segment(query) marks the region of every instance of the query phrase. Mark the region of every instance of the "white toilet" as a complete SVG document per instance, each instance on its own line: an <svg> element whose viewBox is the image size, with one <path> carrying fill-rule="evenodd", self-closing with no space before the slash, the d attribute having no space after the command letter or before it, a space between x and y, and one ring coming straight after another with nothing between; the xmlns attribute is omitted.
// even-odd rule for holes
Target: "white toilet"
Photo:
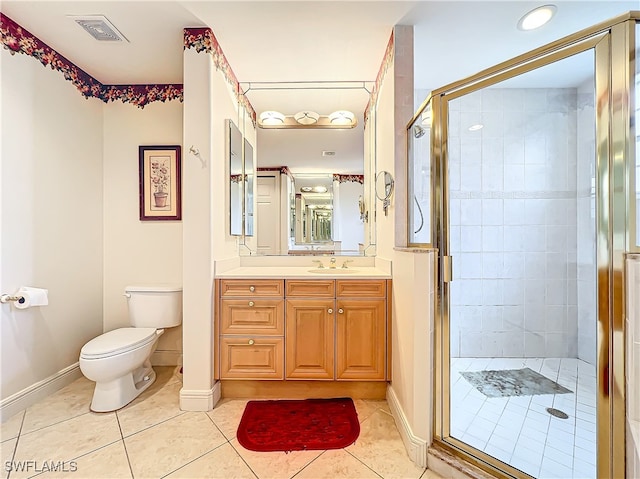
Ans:
<svg viewBox="0 0 640 479"><path fill-rule="evenodd" d="M182 287L174 285L162 286L129 286L124 289L128 301L129 321L132 326L109 331L93 339L83 346L80 353L79 366L85 377L96 382L94 393L90 409L96 412L105 412L117 410L130 402L150 386L156 380L156 374L151 365L150 358L156 347L159 336L164 333L164 328L179 326L182 320Z"/></svg>

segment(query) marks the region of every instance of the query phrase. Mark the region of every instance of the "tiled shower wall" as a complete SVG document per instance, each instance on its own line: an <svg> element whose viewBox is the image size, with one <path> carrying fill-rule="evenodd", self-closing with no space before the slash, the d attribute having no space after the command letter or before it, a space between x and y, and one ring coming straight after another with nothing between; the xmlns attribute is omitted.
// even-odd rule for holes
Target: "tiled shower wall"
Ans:
<svg viewBox="0 0 640 479"><path fill-rule="evenodd" d="M451 284L451 356L467 357L578 357L578 279L589 281L587 274L579 275L577 264L578 251L586 250L586 245L578 245L579 218L583 218L585 225L591 212L578 213L578 204L585 209L587 202L579 202L578 189L586 196L587 174L578 175L577 156L593 154L586 150L587 138L577 139L577 121L587 121L588 113L576 89L485 89L450 102L449 151L451 248L454 259L454 280ZM480 123L485 126L480 130L470 132L467 127ZM580 103L582 118L576 112Z"/></svg>

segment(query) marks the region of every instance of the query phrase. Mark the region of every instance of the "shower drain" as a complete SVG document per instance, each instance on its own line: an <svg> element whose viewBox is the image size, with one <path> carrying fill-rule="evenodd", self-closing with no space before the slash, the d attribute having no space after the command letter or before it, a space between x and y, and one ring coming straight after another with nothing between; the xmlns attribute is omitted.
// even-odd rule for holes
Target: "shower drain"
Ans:
<svg viewBox="0 0 640 479"><path fill-rule="evenodd" d="M556 417L563 419L568 419L568 415L562 411L554 408L546 408L546 411L553 416Z"/></svg>

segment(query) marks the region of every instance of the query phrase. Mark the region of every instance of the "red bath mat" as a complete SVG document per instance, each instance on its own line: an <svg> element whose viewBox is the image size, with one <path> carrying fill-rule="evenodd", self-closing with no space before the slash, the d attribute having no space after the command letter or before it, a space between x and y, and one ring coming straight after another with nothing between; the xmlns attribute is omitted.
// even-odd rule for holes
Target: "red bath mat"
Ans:
<svg viewBox="0 0 640 479"><path fill-rule="evenodd" d="M346 447L355 442L361 430L354 404L351 398L284 400L248 401L237 431L237 439L244 448L255 451L286 451L338 449Z"/></svg>

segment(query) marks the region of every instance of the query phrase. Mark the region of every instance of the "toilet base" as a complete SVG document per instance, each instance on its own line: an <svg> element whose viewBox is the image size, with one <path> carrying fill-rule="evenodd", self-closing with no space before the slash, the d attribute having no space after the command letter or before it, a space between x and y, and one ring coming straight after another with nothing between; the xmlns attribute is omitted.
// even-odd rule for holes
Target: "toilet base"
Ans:
<svg viewBox="0 0 640 479"><path fill-rule="evenodd" d="M148 361L143 366L135 370L120 378L107 382L96 383L90 409L94 412L110 412L121 408L127 405L154 383L156 379L156 374Z"/></svg>

